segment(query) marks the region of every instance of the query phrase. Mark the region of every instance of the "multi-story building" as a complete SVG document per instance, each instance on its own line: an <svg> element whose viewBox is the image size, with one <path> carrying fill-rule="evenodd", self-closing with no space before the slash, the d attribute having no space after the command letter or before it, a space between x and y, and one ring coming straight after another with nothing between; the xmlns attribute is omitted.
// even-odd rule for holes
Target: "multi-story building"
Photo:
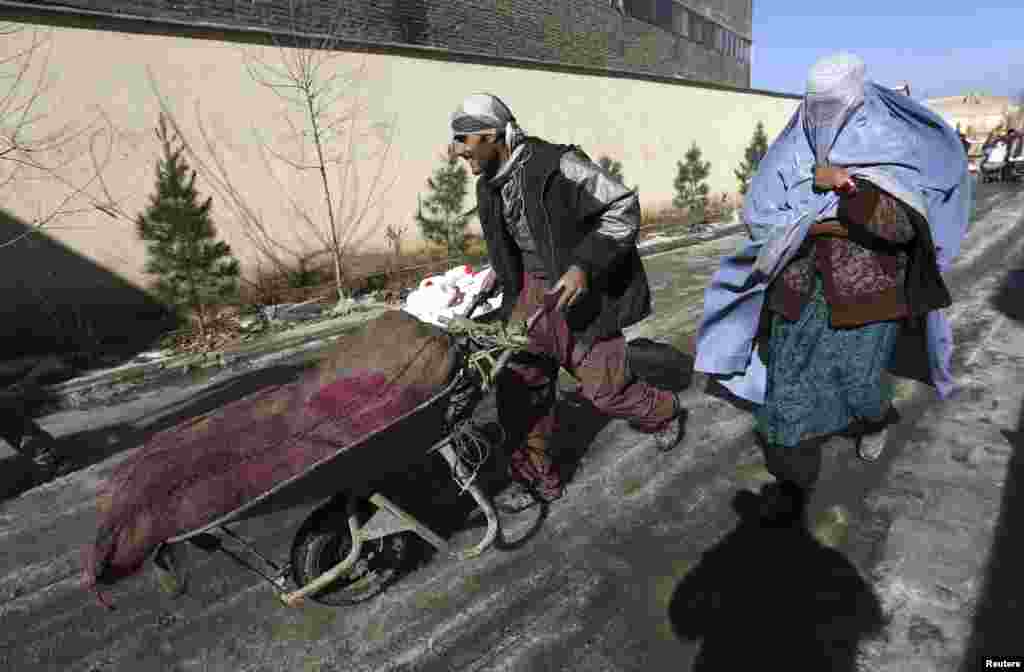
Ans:
<svg viewBox="0 0 1024 672"><path fill-rule="evenodd" d="M16 0L0 0L0 7L39 8L108 18L143 19L173 26L236 29L336 36L341 48L413 46L440 49L439 57L490 56L684 78L745 88L750 86L750 53L753 0L564 0L556 3L533 0Z"/></svg>

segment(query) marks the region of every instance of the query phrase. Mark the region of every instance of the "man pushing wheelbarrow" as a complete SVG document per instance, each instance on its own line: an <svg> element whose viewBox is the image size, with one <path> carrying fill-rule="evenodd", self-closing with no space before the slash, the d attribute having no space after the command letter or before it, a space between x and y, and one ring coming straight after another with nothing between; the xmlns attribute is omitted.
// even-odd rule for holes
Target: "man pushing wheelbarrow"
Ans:
<svg viewBox="0 0 1024 672"><path fill-rule="evenodd" d="M505 322L531 317L528 351L515 355L496 382L502 426L508 429L525 428L525 437L513 449L510 470L515 486L500 497L509 509L530 490L548 503L563 496L563 482L547 447L554 428L554 391L559 365L579 380L581 395L607 416L629 420L632 427L653 436L656 448L667 452L683 437L682 410L678 396L640 380L629 370L624 329L651 314L650 288L636 244L640 218L639 198L572 145L555 145L525 134L508 107L492 94L475 94L466 98L450 117L451 155L464 158L476 176L479 216L492 268L491 284L501 284L504 296L496 318Z"/></svg>

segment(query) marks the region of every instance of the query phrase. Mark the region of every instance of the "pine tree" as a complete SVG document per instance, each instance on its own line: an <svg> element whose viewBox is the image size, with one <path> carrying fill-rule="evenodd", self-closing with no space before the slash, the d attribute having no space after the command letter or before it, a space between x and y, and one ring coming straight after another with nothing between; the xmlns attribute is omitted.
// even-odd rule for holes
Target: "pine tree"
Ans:
<svg viewBox="0 0 1024 672"><path fill-rule="evenodd" d="M745 150L745 157L739 168L734 173L740 184L739 193L746 194L749 188L750 182L758 167L761 160L768 150L768 141L764 131L763 124L759 121L756 126L751 142Z"/></svg>
<svg viewBox="0 0 1024 672"><path fill-rule="evenodd" d="M416 221L424 238L433 243L446 246L450 258L455 251L462 253L465 247L465 231L471 215L463 212L463 205L468 189L468 175L465 168L456 160L445 157L442 164L426 182L431 193L419 203L416 215Z"/></svg>
<svg viewBox="0 0 1024 672"><path fill-rule="evenodd" d="M710 173L710 162L701 161L702 154L695 141L685 155L685 163L677 161L678 172L674 184L676 196L673 200L674 207L681 209L687 209L691 228L695 229L704 223L707 207L709 188L705 181Z"/></svg>
<svg viewBox="0 0 1024 672"><path fill-rule="evenodd" d="M192 311L198 319L200 334L205 341L211 304L235 298L238 289L239 265L227 243L216 240L216 230L210 218L211 197L200 204L195 186L196 172L190 169L183 155L183 148L169 134L166 119L161 115L156 134L162 145L162 155L156 166L157 181L155 194L150 196L150 203L145 212L137 218L137 233L146 243L148 258L145 271L158 277L152 288L159 298L180 314Z"/></svg>

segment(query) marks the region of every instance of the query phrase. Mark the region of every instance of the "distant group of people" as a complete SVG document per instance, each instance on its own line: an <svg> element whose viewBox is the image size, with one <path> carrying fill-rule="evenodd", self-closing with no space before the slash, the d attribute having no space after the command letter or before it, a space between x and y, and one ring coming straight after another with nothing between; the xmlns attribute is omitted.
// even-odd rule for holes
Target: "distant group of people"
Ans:
<svg viewBox="0 0 1024 672"><path fill-rule="evenodd" d="M708 289L696 342L696 370L711 374L736 396L756 403L757 432L769 471L777 477L763 515L770 520L792 518L817 482L823 441L840 433L855 437L861 459L877 460L883 449L887 427L897 419L890 371L930 382L942 397L950 393L951 328L939 310L952 304L942 276L956 256L967 225L970 194L966 154L955 130L911 98L866 80L862 59L845 52L820 60L811 70L803 103L763 157L746 196L742 214L751 237L735 255L724 258ZM481 222L496 285L505 288L499 320L540 315L530 332L532 361L517 362L499 388L499 407L519 389L532 407L526 439L514 449L511 472L517 484L549 501L563 495L562 479L547 449L554 422L548 390L557 373L556 362L582 381L582 393L600 410L654 436L656 447L667 451L683 439L681 398L638 380L629 366L622 330L652 313L650 287L636 246L639 198L575 147L548 143L523 133L507 105L488 93L467 97L451 117L451 154L465 159L476 176ZM899 371L895 355L899 343L907 340L917 352L928 352L926 372Z"/></svg>
<svg viewBox="0 0 1024 672"><path fill-rule="evenodd" d="M983 181L1011 181L1017 178L1014 161L1024 159L1024 133L1017 129L1011 128L1002 133L994 131L989 134L982 146L983 158L979 165L978 169Z"/></svg>

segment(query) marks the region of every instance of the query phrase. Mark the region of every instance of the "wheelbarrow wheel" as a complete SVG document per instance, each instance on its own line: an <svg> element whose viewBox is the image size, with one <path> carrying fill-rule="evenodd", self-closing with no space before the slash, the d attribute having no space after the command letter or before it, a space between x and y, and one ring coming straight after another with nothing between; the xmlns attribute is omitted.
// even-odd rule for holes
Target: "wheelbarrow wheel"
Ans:
<svg viewBox="0 0 1024 672"><path fill-rule="evenodd" d="M408 533L396 533L383 538L364 542L360 555L349 575L342 577L319 593L309 596L313 601L332 606L348 606L369 600L398 578L406 563L409 545ZM291 551L291 568L294 581L299 587L304 586L345 559L352 548L353 542L349 531L344 499L340 504L332 503L308 517L296 534ZM362 511L362 521L367 518L366 512Z"/></svg>

